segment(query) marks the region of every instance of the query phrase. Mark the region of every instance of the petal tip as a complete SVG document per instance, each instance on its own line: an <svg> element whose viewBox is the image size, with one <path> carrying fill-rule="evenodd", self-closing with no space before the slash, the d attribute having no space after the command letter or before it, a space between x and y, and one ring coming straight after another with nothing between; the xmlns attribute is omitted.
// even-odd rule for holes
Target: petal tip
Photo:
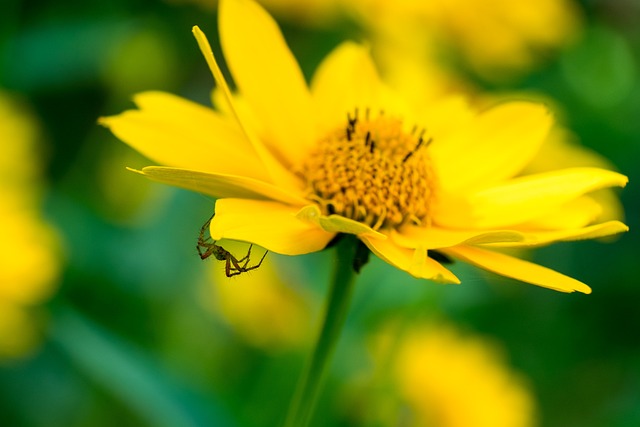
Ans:
<svg viewBox="0 0 640 427"><path fill-rule="evenodd" d="M435 282L439 284L452 285L458 285L462 282L454 275L452 273L447 275L443 274L438 274L434 276L417 275L410 271L410 275L411 274L418 278L423 279L429 280Z"/></svg>
<svg viewBox="0 0 640 427"><path fill-rule="evenodd" d="M628 177L624 175L622 175L621 184L620 186L624 188L627 184L629 181Z"/></svg>
<svg viewBox="0 0 640 427"><path fill-rule="evenodd" d="M629 226L624 223L620 221L613 221L609 224L611 224L610 228L610 232L606 235L601 237L606 237L609 235L614 235L616 234L628 232L630 230Z"/></svg>
<svg viewBox="0 0 640 427"><path fill-rule="evenodd" d="M592 289L587 285L581 282L577 282L579 283L572 289L568 291L569 293L578 292L588 295L592 293Z"/></svg>
<svg viewBox="0 0 640 427"><path fill-rule="evenodd" d="M588 295L592 293L592 289L588 286L584 285L586 286L582 289L577 289L577 291L581 292Z"/></svg>
<svg viewBox="0 0 640 427"><path fill-rule="evenodd" d="M126 167L126 171L127 170L134 173L141 175L146 175L144 172L144 167L143 170L138 170L130 167Z"/></svg>
<svg viewBox="0 0 640 427"><path fill-rule="evenodd" d="M442 276L440 275L433 279L434 280L439 283L446 284L458 285L462 283L461 282L456 276L448 277Z"/></svg>
<svg viewBox="0 0 640 427"><path fill-rule="evenodd" d="M97 120L97 124L98 124L108 129L111 127L112 118L107 116L108 117L99 117Z"/></svg>
<svg viewBox="0 0 640 427"><path fill-rule="evenodd" d="M605 171L605 174L609 174L609 180L610 178L609 185L612 186L617 186L623 188L626 186L629 181L629 179L627 176L617 172L604 169L592 168L587 168L596 172L600 172Z"/></svg>
<svg viewBox="0 0 640 427"><path fill-rule="evenodd" d="M192 27L192 33L198 42L200 42L200 40L206 39L206 37L204 33L197 24Z"/></svg>

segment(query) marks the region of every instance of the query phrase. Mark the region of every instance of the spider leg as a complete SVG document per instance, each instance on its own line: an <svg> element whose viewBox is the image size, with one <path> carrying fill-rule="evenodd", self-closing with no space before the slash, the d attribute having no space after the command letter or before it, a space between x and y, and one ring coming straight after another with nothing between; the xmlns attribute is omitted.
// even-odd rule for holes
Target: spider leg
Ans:
<svg viewBox="0 0 640 427"><path fill-rule="evenodd" d="M203 261L204 260L215 253L216 247L215 242L211 239L210 235L205 236L207 233L210 223L213 218L215 214L214 214L203 224L200 230L196 247L199 255Z"/></svg>
<svg viewBox="0 0 640 427"><path fill-rule="evenodd" d="M205 235L208 229L209 229L210 223L213 218L215 214L214 213L202 226L199 235L198 242L200 243L201 242L205 243L210 237L205 238Z"/></svg>
<svg viewBox="0 0 640 427"><path fill-rule="evenodd" d="M239 275L244 272L246 271L234 271L230 273L227 277L231 277Z"/></svg>
<svg viewBox="0 0 640 427"><path fill-rule="evenodd" d="M246 269L248 264L250 261L251 250L253 245L251 243L250 245L247 254L240 262L244 261L243 268L245 268Z"/></svg>
<svg viewBox="0 0 640 427"><path fill-rule="evenodd" d="M265 252L258 263L256 265L249 267L245 268L244 271L245 272L259 268L264 260L268 251L265 251Z"/></svg>
<svg viewBox="0 0 640 427"><path fill-rule="evenodd" d="M201 242L199 241L197 246L196 247L199 255L202 260L203 260L213 255L215 249L215 245L205 242Z"/></svg>
<svg viewBox="0 0 640 427"><path fill-rule="evenodd" d="M251 244L246 255L240 259L237 259L238 263L244 263L244 267L245 266L248 264L250 257L251 252L252 244Z"/></svg>
<svg viewBox="0 0 640 427"><path fill-rule="evenodd" d="M225 261L225 273L226 277L232 277L234 274L231 273L231 261L232 257L229 253Z"/></svg>
<svg viewBox="0 0 640 427"><path fill-rule="evenodd" d="M263 255L258 263L259 264L257 264L253 267L256 268L260 267L266 256L268 252L269 251L265 251Z"/></svg>
<svg viewBox="0 0 640 427"><path fill-rule="evenodd" d="M227 264L228 268L227 273L227 277L232 277L240 274L247 271L245 267L240 265L238 260L232 255L228 252L227 260ZM230 266L233 265L233 267Z"/></svg>
<svg viewBox="0 0 640 427"><path fill-rule="evenodd" d="M234 256L229 253L228 256L228 263L229 261L233 264L234 270L235 270L239 272L244 272L245 270L245 266L240 264L244 258L240 261L235 258Z"/></svg>

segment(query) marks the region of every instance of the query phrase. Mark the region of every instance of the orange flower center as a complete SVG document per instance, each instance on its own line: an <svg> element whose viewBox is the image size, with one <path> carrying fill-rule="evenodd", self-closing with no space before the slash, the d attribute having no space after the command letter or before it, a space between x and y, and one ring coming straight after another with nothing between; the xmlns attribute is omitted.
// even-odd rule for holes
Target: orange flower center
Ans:
<svg viewBox="0 0 640 427"><path fill-rule="evenodd" d="M386 228L396 228L407 223L421 224L428 221L430 202L434 192L434 178L427 149L432 140L423 138L423 132L417 135L415 129L410 133L404 132L401 120L381 114L373 119L357 117L357 110L355 118L348 118L347 128L339 128L320 140L305 163L300 174L307 182L307 198L318 203L324 215L336 214L364 223L375 229Z"/></svg>

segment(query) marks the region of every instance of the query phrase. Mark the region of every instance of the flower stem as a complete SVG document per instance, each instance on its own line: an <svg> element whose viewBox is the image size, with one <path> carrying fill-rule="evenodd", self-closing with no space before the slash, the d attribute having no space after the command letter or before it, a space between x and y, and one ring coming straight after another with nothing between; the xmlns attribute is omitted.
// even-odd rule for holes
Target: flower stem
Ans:
<svg viewBox="0 0 640 427"><path fill-rule="evenodd" d="M308 362L298 384L295 394L291 402L284 427L307 427L311 419L327 367L331 359L347 316L354 287L356 275L353 266L359 242L354 236L344 236L336 246L337 261L325 308L324 321L311 358Z"/></svg>

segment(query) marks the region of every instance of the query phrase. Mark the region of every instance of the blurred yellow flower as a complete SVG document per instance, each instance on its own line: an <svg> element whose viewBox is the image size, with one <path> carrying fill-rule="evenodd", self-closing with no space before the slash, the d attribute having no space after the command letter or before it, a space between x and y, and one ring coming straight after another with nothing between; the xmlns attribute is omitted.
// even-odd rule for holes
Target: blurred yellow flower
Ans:
<svg viewBox="0 0 640 427"><path fill-rule="evenodd" d="M451 47L477 72L489 79L507 77L512 73L527 70L548 56L549 51L565 46L576 38L581 28L581 13L572 0L542 0L538 1L514 0L433 0L429 1L407 0L392 1L378 0L346 0L345 5L353 10L356 16L378 37L396 36L402 34L418 39L426 40L441 51L445 47Z"/></svg>
<svg viewBox="0 0 640 427"><path fill-rule="evenodd" d="M458 278L436 260L442 253L508 277L565 292L591 292L587 285L544 267L500 253L495 249L546 245L554 242L595 238L626 231L627 226L615 220L576 228L547 228L549 218L560 218L574 214L575 200L598 189L627 184L626 176L599 168L571 168L524 176L517 176L535 156L554 122L546 107L528 102L507 102L479 113L456 96L410 108L404 99L381 82L365 47L349 42L340 45L320 64L309 89L273 18L251 0L221 0L219 16L222 48L240 94L232 96L203 33L195 26L194 33L217 82L226 97L221 113L166 93L146 92L134 97L139 109L100 119L119 138L165 167L148 167L138 172L152 179L218 197L210 230L211 238L252 242L278 254L297 255L321 250L340 233L354 234L377 256L416 277L459 284Z"/></svg>
<svg viewBox="0 0 640 427"><path fill-rule="evenodd" d="M278 17L299 25L323 26L335 20L340 11L340 0L257 0L263 6L271 13ZM209 10L215 10L218 6L218 0L166 0L171 3L190 3L197 4L202 7Z"/></svg>
<svg viewBox="0 0 640 427"><path fill-rule="evenodd" d="M0 139L3 143L3 154L0 158L0 233L2 240L0 247L0 359L21 357L33 350L39 342L37 312L35 306L47 299L55 289L59 270L59 262L55 252L55 235L51 227L42 220L39 213L40 191L40 165L37 124L25 108L7 94L0 93Z"/></svg>
<svg viewBox="0 0 640 427"><path fill-rule="evenodd" d="M414 326L397 336L398 331L388 330L382 332L374 356L375 363L386 370L379 375L388 381L386 403L370 407L378 408L376 416L382 419L384 425L401 425L415 427L531 427L536 425L536 405L534 399L521 377L510 369L503 355L495 344L480 337L462 333L451 325L440 324ZM389 391L396 396L394 404L389 405ZM392 356L388 361L379 360L386 354Z"/></svg>
<svg viewBox="0 0 640 427"><path fill-rule="evenodd" d="M232 282L225 280L225 270L217 263L212 264L210 280L204 289L204 301L240 336L251 345L269 351L276 351L296 346L305 343L308 338L308 332L311 327L309 305L301 293L295 290L295 286L284 282L278 275L272 263L266 260L259 269L254 270L249 274L237 275ZM238 242L224 242L224 247L232 252L246 252L246 245Z"/></svg>

